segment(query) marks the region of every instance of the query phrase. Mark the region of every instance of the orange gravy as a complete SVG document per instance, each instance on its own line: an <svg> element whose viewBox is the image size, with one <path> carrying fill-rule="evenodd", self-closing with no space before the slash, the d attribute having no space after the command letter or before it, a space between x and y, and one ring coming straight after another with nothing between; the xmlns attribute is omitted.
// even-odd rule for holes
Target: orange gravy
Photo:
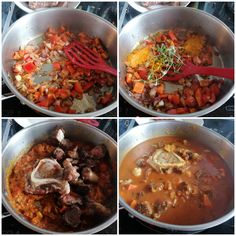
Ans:
<svg viewBox="0 0 236 236"><path fill-rule="evenodd" d="M198 181L196 176L197 171L200 171L205 174L210 181L207 185L210 190L210 195L211 206L206 206L202 204L202 195L190 195L189 199L185 199L177 196L177 201L174 207L172 205L166 210L162 212L160 217L156 220L172 224L185 225L200 224L214 220L226 213L229 208L230 203L233 199L233 178L227 165L223 159L216 153L201 144L189 140L184 144L183 139L172 136L166 136L152 139L144 142L138 145L128 152L120 165L120 180L124 180L131 179L136 188L128 191L128 188L120 183L120 195L129 205L134 199L136 203L147 201L153 206L156 202L171 201L170 195L170 191L164 189L156 192L152 192L147 188L147 184L151 182L160 183L165 183L167 180L171 182L173 190L177 192L177 187L180 182L186 182L187 184L194 185L201 189L206 186L205 182ZM145 174L145 170L151 167L146 163L146 167L142 167L142 171L141 175L137 177L133 175L132 170L137 167L136 163L137 159L144 158L146 161L148 157L157 147L152 146L160 142L164 144L176 144L199 154L202 158L198 161L191 162L190 166L188 170L188 175L184 172L181 173L173 172L169 174L165 173L160 173L153 169L147 181L144 183ZM143 191L143 196L137 198L137 193L139 193ZM223 173L222 177L219 173Z"/></svg>

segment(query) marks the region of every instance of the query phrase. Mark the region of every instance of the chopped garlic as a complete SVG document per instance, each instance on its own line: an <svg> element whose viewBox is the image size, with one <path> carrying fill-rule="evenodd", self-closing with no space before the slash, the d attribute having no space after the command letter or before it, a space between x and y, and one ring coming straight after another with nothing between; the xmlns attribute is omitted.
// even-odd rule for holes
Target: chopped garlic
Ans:
<svg viewBox="0 0 236 236"><path fill-rule="evenodd" d="M16 75L15 77L16 81L20 82L22 78L20 75Z"/></svg>
<svg viewBox="0 0 236 236"><path fill-rule="evenodd" d="M96 109L96 104L93 97L88 95L89 94L83 94L83 99L79 100L81 99L74 99L73 104L70 108L76 110L76 113L84 113L88 111L88 110L91 111L95 111Z"/></svg>
<svg viewBox="0 0 236 236"><path fill-rule="evenodd" d="M138 177L139 176L142 174L142 169L139 167L135 167L132 172L134 176Z"/></svg>

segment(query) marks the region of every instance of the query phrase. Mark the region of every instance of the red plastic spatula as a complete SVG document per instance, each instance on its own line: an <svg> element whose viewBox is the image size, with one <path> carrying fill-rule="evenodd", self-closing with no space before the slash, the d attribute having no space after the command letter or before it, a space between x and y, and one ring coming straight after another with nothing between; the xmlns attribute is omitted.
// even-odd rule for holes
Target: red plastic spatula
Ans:
<svg viewBox="0 0 236 236"><path fill-rule="evenodd" d="M218 68L214 67L198 66L195 65L190 62L186 62L182 67L180 73L177 74L177 73L169 75L164 77L163 80L170 81L177 81L188 76L197 74L200 75L211 75L226 78L233 80L234 80L234 69L232 68Z"/></svg>
<svg viewBox="0 0 236 236"><path fill-rule="evenodd" d="M72 63L80 67L87 69L93 70L97 70L109 73L115 76L117 75L117 70L114 68L106 64L106 62L95 52L89 48L77 41L75 41L70 44L64 48L64 51L66 55Z"/></svg>

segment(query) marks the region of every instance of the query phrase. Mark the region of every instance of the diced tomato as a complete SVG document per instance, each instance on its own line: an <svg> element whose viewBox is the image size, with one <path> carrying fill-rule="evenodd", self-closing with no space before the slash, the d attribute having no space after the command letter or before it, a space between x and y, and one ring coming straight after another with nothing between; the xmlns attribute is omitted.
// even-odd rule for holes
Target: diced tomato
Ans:
<svg viewBox="0 0 236 236"><path fill-rule="evenodd" d="M67 42L69 38L68 37L66 34L62 34L64 35L61 35L61 40L65 42Z"/></svg>
<svg viewBox="0 0 236 236"><path fill-rule="evenodd" d="M133 91L135 93L139 93L139 94L143 93L145 85L143 82L136 82L134 86Z"/></svg>
<svg viewBox="0 0 236 236"><path fill-rule="evenodd" d="M74 97L76 97L78 93L76 92L78 91L72 90L71 92L71 96Z"/></svg>
<svg viewBox="0 0 236 236"><path fill-rule="evenodd" d="M217 96L219 95L220 91L220 90L219 86L215 83L213 83L210 87L211 91Z"/></svg>
<svg viewBox="0 0 236 236"><path fill-rule="evenodd" d="M183 114L188 113L188 109L183 107L179 107L181 108L171 109L166 112L169 114Z"/></svg>
<svg viewBox="0 0 236 236"><path fill-rule="evenodd" d="M100 102L101 104L105 105L111 102L112 100L112 94L107 92L108 93L106 93L101 97Z"/></svg>
<svg viewBox="0 0 236 236"><path fill-rule="evenodd" d="M92 87L94 83L93 82L90 82L86 83L86 84L82 86L82 90L85 91L86 91Z"/></svg>
<svg viewBox="0 0 236 236"><path fill-rule="evenodd" d="M147 68L143 67L139 67L141 68L138 68L138 71L137 69L139 76L142 78L140 79L147 80L148 74Z"/></svg>
<svg viewBox="0 0 236 236"><path fill-rule="evenodd" d="M35 100L38 101L40 96L40 92L35 92L34 95Z"/></svg>
<svg viewBox="0 0 236 236"><path fill-rule="evenodd" d="M166 41L167 38L166 35L163 34L161 37L162 42L163 41Z"/></svg>
<svg viewBox="0 0 236 236"><path fill-rule="evenodd" d="M76 112L76 110L69 108L67 111L67 113L71 114L75 114Z"/></svg>
<svg viewBox="0 0 236 236"><path fill-rule="evenodd" d="M203 105L207 104L209 101L211 97L211 92L209 88L207 87L203 87L202 90L202 101Z"/></svg>
<svg viewBox="0 0 236 236"><path fill-rule="evenodd" d="M126 82L127 84L131 84L132 82L132 74L131 73L127 73L126 78Z"/></svg>
<svg viewBox="0 0 236 236"><path fill-rule="evenodd" d="M198 88L197 89L195 92L195 97L199 107L201 107L203 104L202 99L202 95L201 90L202 89Z"/></svg>
<svg viewBox="0 0 236 236"><path fill-rule="evenodd" d="M49 34L48 37L49 41L54 44L59 41L59 37L55 34Z"/></svg>
<svg viewBox="0 0 236 236"><path fill-rule="evenodd" d="M169 94L168 96L168 100L172 103L176 105L179 105L180 101L180 97L179 94L175 93L177 94Z"/></svg>
<svg viewBox="0 0 236 236"><path fill-rule="evenodd" d="M204 79L205 80L200 80L199 82L201 87L206 87L210 85L210 80Z"/></svg>
<svg viewBox="0 0 236 236"><path fill-rule="evenodd" d="M45 93L46 87L47 86L42 85L39 89L40 94L43 95L44 91Z"/></svg>
<svg viewBox="0 0 236 236"><path fill-rule="evenodd" d="M186 97L193 96L194 95L194 91L191 89L187 87L185 89L184 87L183 93Z"/></svg>
<svg viewBox="0 0 236 236"><path fill-rule="evenodd" d="M145 40L146 45L154 45L154 42L153 42L149 40Z"/></svg>
<svg viewBox="0 0 236 236"><path fill-rule="evenodd" d="M53 68L58 71L61 69L61 66L59 62L54 62L53 64Z"/></svg>
<svg viewBox="0 0 236 236"><path fill-rule="evenodd" d="M49 102L48 99L44 99L44 100L38 103L37 105L38 105L42 107L48 107L49 106Z"/></svg>
<svg viewBox="0 0 236 236"><path fill-rule="evenodd" d="M190 113L196 112L198 110L195 108L189 108Z"/></svg>
<svg viewBox="0 0 236 236"><path fill-rule="evenodd" d="M74 85L74 87L75 91L79 94L83 94L83 90L79 81L77 81Z"/></svg>
<svg viewBox="0 0 236 236"><path fill-rule="evenodd" d="M71 73L69 74L74 74L75 72L75 70L72 65L67 65L67 70Z"/></svg>
<svg viewBox="0 0 236 236"><path fill-rule="evenodd" d="M64 99L70 96L70 91L66 89L58 89L56 93L56 96L61 98Z"/></svg>
<svg viewBox="0 0 236 236"><path fill-rule="evenodd" d="M48 94L48 96L47 96L49 107L55 100L55 95L53 94Z"/></svg>
<svg viewBox="0 0 236 236"><path fill-rule="evenodd" d="M28 63L24 65L23 64L23 68L27 73L31 73L35 71L37 67L36 66L33 62L30 62Z"/></svg>
<svg viewBox="0 0 236 236"><path fill-rule="evenodd" d="M169 36L172 41L175 42L177 41L177 39L174 33L172 33L174 32L170 30L168 33Z"/></svg>
<svg viewBox="0 0 236 236"><path fill-rule="evenodd" d="M189 96L185 98L184 101L186 105L186 106L191 107L195 107L196 105L196 101L194 97L193 96Z"/></svg>
<svg viewBox="0 0 236 236"><path fill-rule="evenodd" d="M177 114L184 114L189 112L187 108L181 107L176 109L177 110Z"/></svg>
<svg viewBox="0 0 236 236"><path fill-rule="evenodd" d="M55 93L57 90L57 88L53 87L49 87L48 90L49 93Z"/></svg>
<svg viewBox="0 0 236 236"><path fill-rule="evenodd" d="M216 97L215 93L211 91L211 96L209 100L210 103L214 103L216 101Z"/></svg>
<svg viewBox="0 0 236 236"><path fill-rule="evenodd" d="M161 43L162 41L162 35L161 34L156 37L156 41L157 43Z"/></svg>
<svg viewBox="0 0 236 236"><path fill-rule="evenodd" d="M159 95L163 95L164 94L164 90L165 88L163 83L161 84L159 86L158 85L156 90Z"/></svg>
<svg viewBox="0 0 236 236"><path fill-rule="evenodd" d="M54 108L55 111L58 112L63 113L64 112L61 106L59 105L55 105Z"/></svg>

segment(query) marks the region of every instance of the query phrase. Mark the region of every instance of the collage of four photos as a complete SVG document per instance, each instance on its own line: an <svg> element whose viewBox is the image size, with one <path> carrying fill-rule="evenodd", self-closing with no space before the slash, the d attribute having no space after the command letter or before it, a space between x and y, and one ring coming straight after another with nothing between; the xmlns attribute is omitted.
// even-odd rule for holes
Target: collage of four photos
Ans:
<svg viewBox="0 0 236 236"><path fill-rule="evenodd" d="M106 234L110 235L129 234L234 234L234 125L235 121L234 100L234 1L177 2L173 1L92 1L25 2L19 1L1 1L2 39L2 101L1 105L2 187L2 234Z"/></svg>

